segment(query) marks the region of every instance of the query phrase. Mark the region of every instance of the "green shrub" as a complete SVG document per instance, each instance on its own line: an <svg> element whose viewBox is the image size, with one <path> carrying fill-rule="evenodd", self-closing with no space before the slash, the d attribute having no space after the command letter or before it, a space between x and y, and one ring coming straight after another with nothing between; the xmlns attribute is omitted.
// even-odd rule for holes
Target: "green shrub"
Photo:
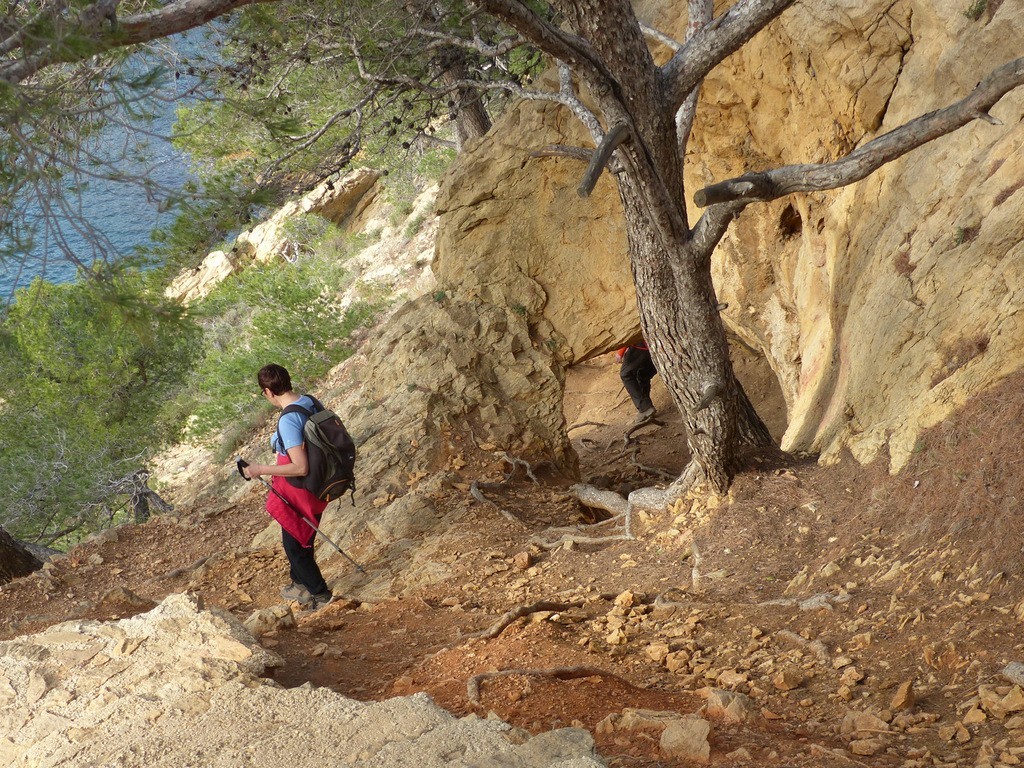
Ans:
<svg viewBox="0 0 1024 768"><path fill-rule="evenodd" d="M138 274L122 274L114 278L59 285L38 281L19 293L4 317L0 339L0 479L0 524L18 537L50 544L72 541L125 515L117 481L141 468L155 451L180 435L183 424L177 402L199 350L199 328L178 310L144 288L145 278Z"/></svg>
<svg viewBox="0 0 1024 768"><path fill-rule="evenodd" d="M426 213L420 213L410 219L404 230L404 235L407 239L411 239L413 237L419 232L427 218Z"/></svg>
<svg viewBox="0 0 1024 768"><path fill-rule="evenodd" d="M254 417L253 412L263 406L255 381L256 371L266 363L275 362L289 369L297 389L303 388L352 354L352 348L346 342L354 331L370 323L382 302L359 302L342 313L334 302L349 280L342 262L314 254L294 262L252 267L221 286L201 304L205 356L193 375L192 397L195 401L190 432L201 437Z"/></svg>
<svg viewBox="0 0 1024 768"><path fill-rule="evenodd" d="M973 21L978 21L984 13L987 7L987 0L977 0L963 13L967 18Z"/></svg>

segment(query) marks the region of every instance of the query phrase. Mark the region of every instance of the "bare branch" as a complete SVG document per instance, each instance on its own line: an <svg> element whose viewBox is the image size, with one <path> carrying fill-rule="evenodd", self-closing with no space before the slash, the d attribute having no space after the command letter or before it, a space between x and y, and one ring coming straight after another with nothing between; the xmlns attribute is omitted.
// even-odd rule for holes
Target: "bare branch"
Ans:
<svg viewBox="0 0 1024 768"><path fill-rule="evenodd" d="M630 126L623 124L619 124L606 134L604 138L591 158L590 164L577 190L578 195L582 198L588 198L596 185L601 173L608 164L615 149L623 143L631 134Z"/></svg>
<svg viewBox="0 0 1024 768"><path fill-rule="evenodd" d="M452 46L477 52L488 58L499 58L526 44L521 36L510 37L493 44L489 44L477 35L469 38L433 29L416 29L414 34L434 41L426 46L426 51L441 47Z"/></svg>
<svg viewBox="0 0 1024 768"><path fill-rule="evenodd" d="M701 29L662 67L661 72L673 110L678 110L689 94L709 72L730 55L740 48L792 4L796 0L740 0L729 11Z"/></svg>
<svg viewBox="0 0 1024 768"><path fill-rule="evenodd" d="M529 7L518 0L476 0L476 5L506 22L542 50L580 71L585 70L596 78L608 81L610 77L598 54L587 40L569 33L543 19Z"/></svg>
<svg viewBox="0 0 1024 768"><path fill-rule="evenodd" d="M1000 67L979 83L971 94L950 106L919 117L871 141L839 160L831 163L791 165L768 171L748 174L701 189L693 196L697 205L704 207L725 203L742 203L772 200L793 193L819 191L838 188L861 180L882 166L927 143L988 115L989 110L1007 93L1024 83L1024 58L1019 58Z"/></svg>
<svg viewBox="0 0 1024 768"><path fill-rule="evenodd" d="M646 24L641 22L640 25L641 30L648 39L664 45L675 52L679 51L682 48L683 44L679 42L658 30Z"/></svg>
<svg viewBox="0 0 1024 768"><path fill-rule="evenodd" d="M696 84L689 94L676 114L676 124L677 144L681 164L685 157L685 153L696 115L701 81ZM689 21L686 38L688 42L701 29L709 24L713 17L713 0L689 0Z"/></svg>
<svg viewBox="0 0 1024 768"><path fill-rule="evenodd" d="M558 61L559 77L559 94L561 103L565 104L590 132L595 144L598 145L604 137L604 132L595 114L585 106L578 96L570 67L564 61Z"/></svg>
<svg viewBox="0 0 1024 768"><path fill-rule="evenodd" d="M566 428L567 433L574 430L587 426L592 426L605 427L609 425L603 422L593 421L585 421L583 422L579 422L571 425Z"/></svg>

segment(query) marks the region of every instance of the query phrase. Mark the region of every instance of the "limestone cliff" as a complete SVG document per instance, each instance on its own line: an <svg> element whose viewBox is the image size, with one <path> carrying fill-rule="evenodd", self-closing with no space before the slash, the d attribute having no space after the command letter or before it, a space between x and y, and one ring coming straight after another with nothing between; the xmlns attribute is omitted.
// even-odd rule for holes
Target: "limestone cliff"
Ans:
<svg viewBox="0 0 1024 768"><path fill-rule="evenodd" d="M941 420L970 397L1022 366L1021 267L1024 170L1017 151L1024 138L1024 92L1005 97L992 112L1004 125L977 122L897 161L863 182L837 192L801 195L746 210L718 250L714 273L729 329L764 355L779 379L790 413L784 448L817 450L831 460L845 447L865 461L888 449L895 470L905 463L921 430ZM787 163L826 161L911 118L963 97L987 71L1018 55L1024 19L1013 4L989 3L992 9L974 21L958 6L909 1L889 2L844 0L825 9L798 4L707 80L685 168L690 192L714 181ZM590 200L580 201L574 191L583 167L573 160L531 157L531 152L553 143L587 143L571 117L559 107L532 102L518 106L465 154L442 187L435 273L440 284L477 300L524 309L535 337L554 339L566 366L612 348L637 332L637 320L617 194L607 174ZM649 3L640 8L641 17L680 40L684 31L684 6Z"/></svg>
<svg viewBox="0 0 1024 768"><path fill-rule="evenodd" d="M531 154L551 143L586 143L573 118L554 106L529 101L512 108L488 135L465 150L443 181L437 203L435 287L415 277L420 289L317 391L345 420L360 446L357 507L324 517L325 532L380 568L360 594L388 593L416 580L446 579L442 569L416 575L417 551L430 546L421 535L451 523L434 505L437 495L455 485L464 452L500 459L502 451L535 462L545 460L572 474L576 459L566 437L562 401L566 368L624 343L639 330L622 219L613 179L605 175L591 199L576 196L581 163ZM862 461L889 452L894 469L904 465L921 431L1021 366L1024 331L1021 308L1024 169L1016 151L1024 139L1024 91L1006 97L993 109L1003 126L979 122L916 151L851 188L748 207L718 250L714 273L730 331L768 360L790 410L784 448L821 451L827 461L847 447ZM974 22L957 9L935 11L929 3L844 0L824 11L796 5L707 81L686 167L689 191L751 170L838 157L880 132L964 95L985 72L1014 55L1024 22L1008 3ZM641 9L648 22L680 38L685 20L669 5ZM355 588L349 565L323 549L324 572L338 589ZM380 271L383 259L378 251L354 261ZM237 483L233 466L223 468L238 494L258 491ZM258 434L244 455L266 451L266 436ZM424 270L420 257L401 257L401 269ZM188 490L194 494L214 477L204 470ZM261 542L271 546L279 534L271 526Z"/></svg>

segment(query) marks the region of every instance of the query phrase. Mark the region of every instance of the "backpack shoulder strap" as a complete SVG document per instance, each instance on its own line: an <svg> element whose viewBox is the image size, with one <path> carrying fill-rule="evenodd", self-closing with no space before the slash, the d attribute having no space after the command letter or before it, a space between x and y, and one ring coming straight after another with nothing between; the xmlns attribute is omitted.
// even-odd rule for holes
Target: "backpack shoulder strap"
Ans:
<svg viewBox="0 0 1024 768"><path fill-rule="evenodd" d="M311 417L314 412L297 404L292 404L287 406L282 410L281 415L282 416L289 413L300 413L307 419Z"/></svg>
<svg viewBox="0 0 1024 768"><path fill-rule="evenodd" d="M276 436L275 439L278 444L282 443L279 430L280 418L289 413L300 413L304 418L303 429L305 429L305 424L313 415L316 410L312 411L295 403L285 406L280 415L278 421L278 427L275 431ZM318 405L322 411L322 407L317 400L310 395L309 397L313 400L315 409Z"/></svg>
<svg viewBox="0 0 1024 768"><path fill-rule="evenodd" d="M281 415L294 412L301 413L307 420L315 413L325 410L321 402L311 394L304 393L303 397L307 397L313 402L313 409L311 410L294 403L285 407L282 411Z"/></svg>

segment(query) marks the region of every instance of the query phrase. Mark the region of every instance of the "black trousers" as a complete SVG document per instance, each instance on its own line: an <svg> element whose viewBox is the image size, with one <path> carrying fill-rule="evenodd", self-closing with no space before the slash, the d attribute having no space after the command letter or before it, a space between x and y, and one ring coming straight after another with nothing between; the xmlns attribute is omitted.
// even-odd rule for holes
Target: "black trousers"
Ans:
<svg viewBox="0 0 1024 768"><path fill-rule="evenodd" d="M290 565L290 576L293 582L304 587L314 596L330 591L315 560L315 551L313 547L303 547L299 541L286 531L282 529L282 537L283 547Z"/></svg>
<svg viewBox="0 0 1024 768"><path fill-rule="evenodd" d="M653 407L650 395L652 378L658 374L649 350L629 347L624 354L620 371L620 377L626 390L638 411L643 412Z"/></svg>

